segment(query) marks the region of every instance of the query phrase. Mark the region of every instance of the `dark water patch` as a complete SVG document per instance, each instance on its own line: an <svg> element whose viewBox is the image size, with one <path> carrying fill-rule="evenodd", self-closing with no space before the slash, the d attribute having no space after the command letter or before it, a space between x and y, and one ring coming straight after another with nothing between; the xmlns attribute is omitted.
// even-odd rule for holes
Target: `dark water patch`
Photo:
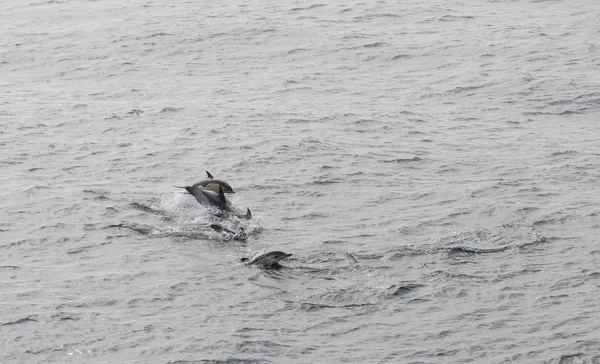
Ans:
<svg viewBox="0 0 600 364"><path fill-rule="evenodd" d="M31 172L38 171L38 170L42 170L44 168L38 167L33 167L35 168L31 168L27 171Z"/></svg>
<svg viewBox="0 0 600 364"><path fill-rule="evenodd" d="M6 265L4 266L0 266L0 269L18 269L21 267L10 265Z"/></svg>

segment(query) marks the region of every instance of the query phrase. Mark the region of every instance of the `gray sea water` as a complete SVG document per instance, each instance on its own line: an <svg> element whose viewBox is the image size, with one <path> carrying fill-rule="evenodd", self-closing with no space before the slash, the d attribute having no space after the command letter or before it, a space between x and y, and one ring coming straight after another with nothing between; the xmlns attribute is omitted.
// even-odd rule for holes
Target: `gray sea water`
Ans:
<svg viewBox="0 0 600 364"><path fill-rule="evenodd" d="M2 0L0 10L0 363L600 363L600 244L597 234L600 221L600 70L600 3L593 1L483 1L280 1ZM254 220L218 219L176 187L204 180L206 171L230 183L237 193L228 196L239 211L251 208ZM270 249L294 254L275 271L242 264L239 258ZM249 231L248 242L232 241L208 228L212 222Z"/></svg>

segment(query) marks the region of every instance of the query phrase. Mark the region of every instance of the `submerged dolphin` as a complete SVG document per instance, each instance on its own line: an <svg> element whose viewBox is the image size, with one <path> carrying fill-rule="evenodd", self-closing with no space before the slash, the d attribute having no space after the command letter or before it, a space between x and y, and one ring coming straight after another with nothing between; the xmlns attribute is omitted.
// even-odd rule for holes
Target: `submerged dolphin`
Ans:
<svg viewBox="0 0 600 364"><path fill-rule="evenodd" d="M250 258L242 258L240 261L246 262L246 264L251 265L258 265L265 268L274 267L279 267L279 261L288 257L293 254L288 254L281 251L272 251L270 252L257 254Z"/></svg>
<svg viewBox="0 0 600 364"><path fill-rule="evenodd" d="M246 241L248 237L247 233L245 231L241 226L236 233L236 231L234 231L230 230L220 225L216 224L211 224L210 227L216 231L220 233L225 233L229 234L226 240L230 240L231 239L238 241Z"/></svg>
<svg viewBox="0 0 600 364"><path fill-rule="evenodd" d="M235 193L232 188L227 182L220 180L215 179L208 171L206 171L208 179L195 183L190 187L198 187L207 189L217 193L219 193L219 185L223 188L224 193Z"/></svg>
<svg viewBox="0 0 600 364"><path fill-rule="evenodd" d="M190 194L201 204L205 206L212 206L216 207L223 212L236 216L240 218L251 219L252 215L250 209L247 209L246 215L236 214L229 204L225 196L223 188L221 185L218 185L219 192L215 193L214 191L199 187L188 186L182 187Z"/></svg>

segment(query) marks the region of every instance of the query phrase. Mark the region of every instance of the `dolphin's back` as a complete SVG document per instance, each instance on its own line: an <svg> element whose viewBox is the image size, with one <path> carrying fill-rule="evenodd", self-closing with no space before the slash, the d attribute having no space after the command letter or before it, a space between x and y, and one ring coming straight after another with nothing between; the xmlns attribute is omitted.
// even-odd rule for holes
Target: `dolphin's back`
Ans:
<svg viewBox="0 0 600 364"><path fill-rule="evenodd" d="M220 193L219 192L220 187L222 187L224 191L224 193L235 193L230 185L226 182L221 180L211 179L207 179L199 182L194 183L191 187L197 187L207 189L216 193Z"/></svg>

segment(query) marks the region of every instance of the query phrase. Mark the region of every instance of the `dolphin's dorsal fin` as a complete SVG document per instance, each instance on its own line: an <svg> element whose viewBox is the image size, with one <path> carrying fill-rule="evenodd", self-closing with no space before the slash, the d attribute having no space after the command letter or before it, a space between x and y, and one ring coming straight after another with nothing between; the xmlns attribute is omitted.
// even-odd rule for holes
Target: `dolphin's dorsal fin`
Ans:
<svg viewBox="0 0 600 364"><path fill-rule="evenodd" d="M207 171L206 170L207 176L209 179L214 179L214 177Z"/></svg>
<svg viewBox="0 0 600 364"><path fill-rule="evenodd" d="M244 217L249 220L253 218L252 217L251 211L248 207L247 212Z"/></svg>

